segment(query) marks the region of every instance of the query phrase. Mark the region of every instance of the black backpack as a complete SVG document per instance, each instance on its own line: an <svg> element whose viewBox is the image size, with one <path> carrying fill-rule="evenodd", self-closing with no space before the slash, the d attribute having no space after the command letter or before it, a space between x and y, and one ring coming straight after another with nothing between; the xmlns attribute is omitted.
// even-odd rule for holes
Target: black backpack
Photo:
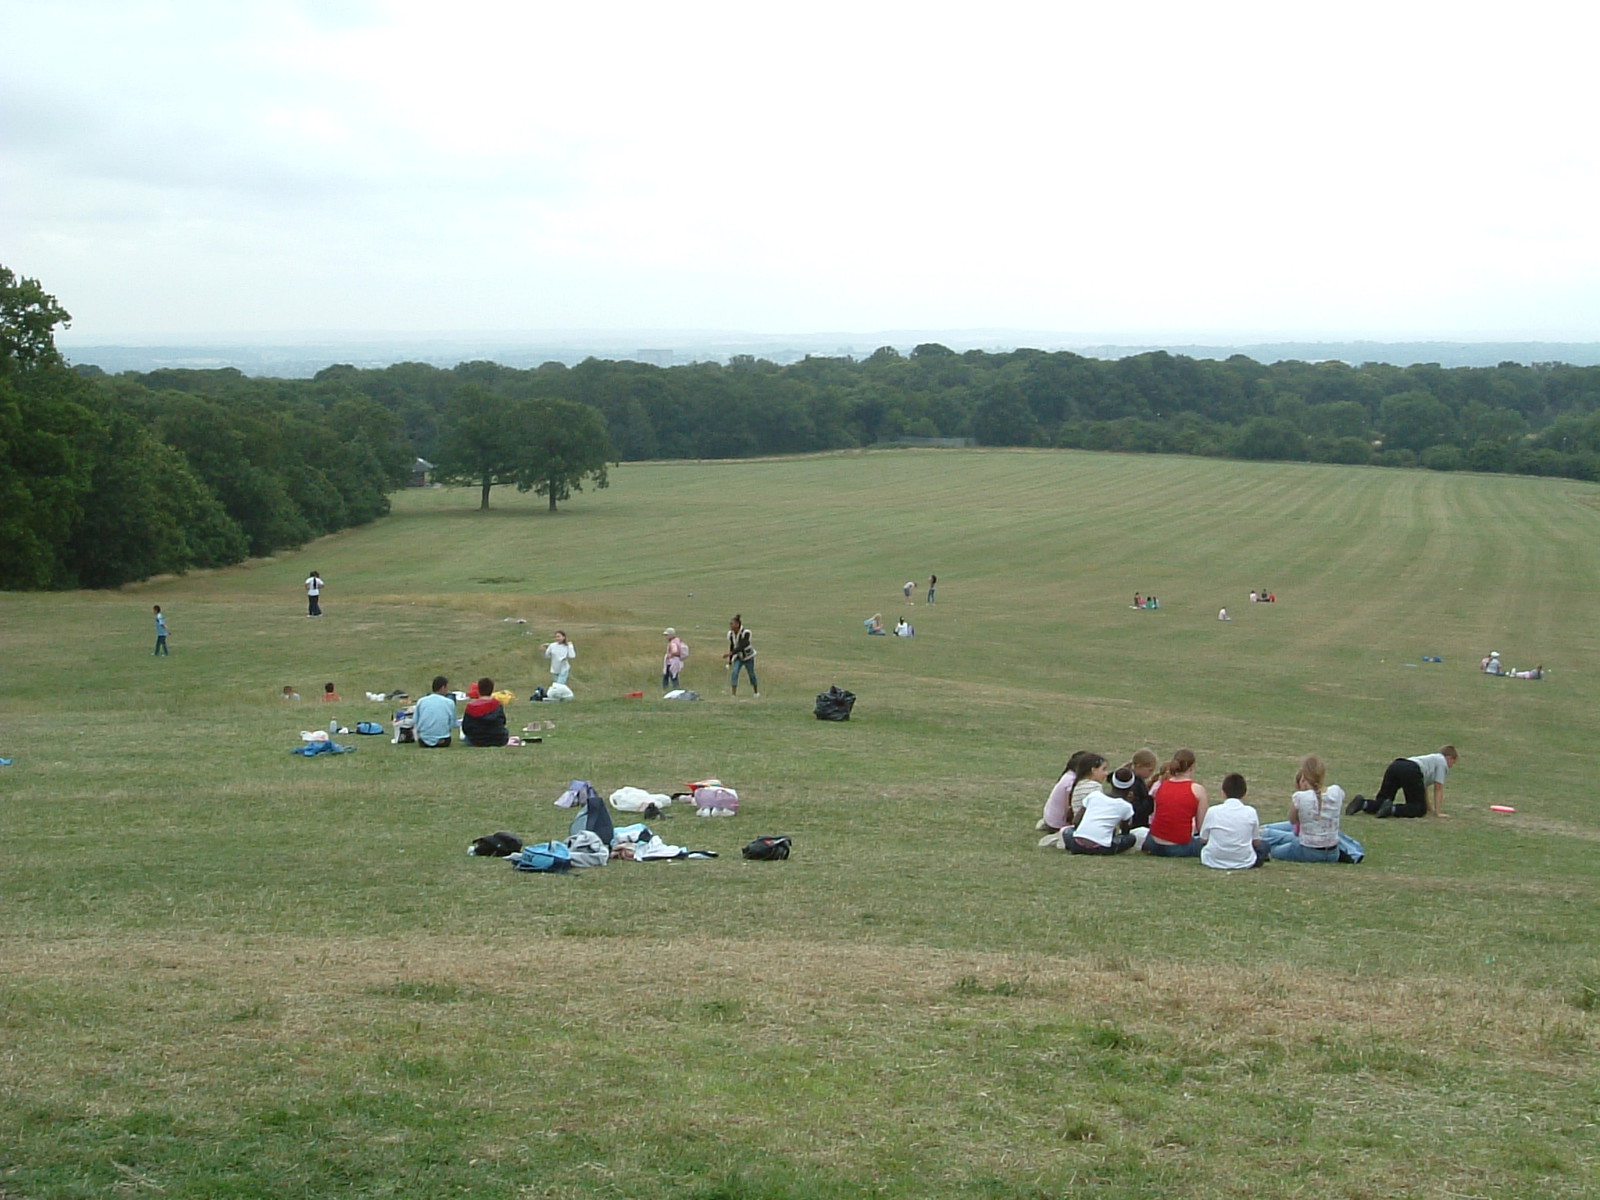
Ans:
<svg viewBox="0 0 1600 1200"><path fill-rule="evenodd" d="M817 719L832 721L848 721L856 698L854 693L840 689L836 686L830 686L828 691L820 694L816 697L814 712Z"/></svg>
<svg viewBox="0 0 1600 1200"><path fill-rule="evenodd" d="M746 860L786 860L790 855L792 840L789 836L764 836L755 839L743 847L742 854Z"/></svg>

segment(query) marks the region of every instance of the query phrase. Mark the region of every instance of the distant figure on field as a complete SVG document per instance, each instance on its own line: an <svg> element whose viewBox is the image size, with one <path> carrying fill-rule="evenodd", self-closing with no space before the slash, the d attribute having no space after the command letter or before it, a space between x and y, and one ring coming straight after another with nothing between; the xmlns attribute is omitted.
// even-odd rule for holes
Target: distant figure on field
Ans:
<svg viewBox="0 0 1600 1200"><path fill-rule="evenodd" d="M926 593L926 603L930 605L935 603L935 591L937 580L936 574L930 574L929 580Z"/></svg>
<svg viewBox="0 0 1600 1200"><path fill-rule="evenodd" d="M308 601L308 617L318 617L323 614L320 605L320 596L325 587L324 583L318 571L313 570L306 580L304 585Z"/></svg>
<svg viewBox="0 0 1600 1200"><path fill-rule="evenodd" d="M1260 597L1257 591L1252 590L1249 594L1249 600L1251 603L1255 603L1259 602Z"/></svg>
<svg viewBox="0 0 1600 1200"><path fill-rule="evenodd" d="M1142 593L1136 592L1134 595L1131 607L1135 609L1143 609L1143 598Z"/></svg>
<svg viewBox="0 0 1600 1200"><path fill-rule="evenodd" d="M1261 838L1259 815L1254 807L1243 803L1248 788L1243 775L1236 772L1225 776L1222 782L1224 803L1208 810L1199 833L1204 843L1200 856L1204 866L1225 870L1246 869L1261 866L1269 860L1268 852Z"/></svg>
<svg viewBox="0 0 1600 1200"><path fill-rule="evenodd" d="M748 675L755 698L760 698L759 685L755 672L755 651L752 644L751 631L744 627L741 616L737 614L729 621L728 650L723 657L731 665L731 693L736 696L741 668Z"/></svg>
<svg viewBox="0 0 1600 1200"><path fill-rule="evenodd" d="M903 586L903 593L904 597L909 598L915 590L916 585L915 581L907 581Z"/></svg>
<svg viewBox="0 0 1600 1200"><path fill-rule="evenodd" d="M553 641L544 645L541 649L543 654L549 661L553 683L565 685L568 680L571 662L576 656L575 646L570 642L565 631L557 630Z"/></svg>
<svg viewBox="0 0 1600 1200"><path fill-rule="evenodd" d="M1448 771L1458 762L1458 754L1454 745L1446 745L1435 753L1393 760L1386 769L1376 796L1370 800L1359 794L1351 799L1345 810L1348 816L1365 811L1381 818L1394 817L1419 818L1430 814L1430 788L1432 816L1443 817L1444 784ZM1404 803L1395 804L1396 793L1404 793Z"/></svg>
<svg viewBox="0 0 1600 1200"><path fill-rule="evenodd" d="M1263 826L1262 837L1274 860L1312 863L1339 862L1340 814L1345 795L1339 785L1325 785L1326 768L1318 756L1309 755L1301 760L1289 808L1289 820Z"/></svg>
<svg viewBox="0 0 1600 1200"><path fill-rule="evenodd" d="M881 613L875 613L870 617L865 619L863 623L868 636L885 636L886 632L882 623Z"/></svg>
<svg viewBox="0 0 1600 1200"><path fill-rule="evenodd" d="M1225 606L1219 610L1218 619L1220 621L1230 621L1231 619Z"/></svg>
<svg viewBox="0 0 1600 1200"><path fill-rule="evenodd" d="M477 682L478 697L468 701L462 720L463 739L468 745L476 747L507 746L509 735L504 706L494 695L494 682L486 676Z"/></svg>
<svg viewBox="0 0 1600 1200"><path fill-rule="evenodd" d="M301 698L298 692L294 691L291 685L284 685L281 695L281 699L285 701L299 701Z"/></svg>
<svg viewBox="0 0 1600 1200"><path fill-rule="evenodd" d="M1544 678L1545 670L1541 664L1530 670L1514 670L1509 673L1511 677L1521 679L1529 679L1538 680Z"/></svg>
<svg viewBox="0 0 1600 1200"><path fill-rule="evenodd" d="M321 698L323 702L339 702L341 698L335 690L335 684L330 681L325 683L324 690Z"/></svg>
<svg viewBox="0 0 1600 1200"><path fill-rule="evenodd" d="M663 662L662 689L667 690L680 688L679 678L682 668L689 652L686 644L678 636L674 627L668 627L662 632L667 641Z"/></svg>
<svg viewBox="0 0 1600 1200"><path fill-rule="evenodd" d="M1481 663L1481 668L1485 673L1493 675L1501 675L1504 670L1498 651L1494 649Z"/></svg>
<svg viewBox="0 0 1600 1200"><path fill-rule="evenodd" d="M894 630L895 637L912 637L915 633L914 629L904 617L901 617L898 622Z"/></svg>
<svg viewBox="0 0 1600 1200"><path fill-rule="evenodd" d="M168 631L165 618L159 604L153 606L156 640L152 656L170 656L167 643Z"/></svg>
<svg viewBox="0 0 1600 1200"><path fill-rule="evenodd" d="M446 748L450 746L456 720L455 701L448 691L448 679L442 675L434 677L430 693L419 700L415 706L413 733L418 746L424 748Z"/></svg>

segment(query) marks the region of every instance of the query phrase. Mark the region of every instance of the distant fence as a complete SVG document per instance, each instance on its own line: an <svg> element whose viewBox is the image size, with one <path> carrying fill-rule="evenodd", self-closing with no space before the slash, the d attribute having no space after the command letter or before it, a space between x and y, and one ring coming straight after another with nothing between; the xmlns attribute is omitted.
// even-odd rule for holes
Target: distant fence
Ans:
<svg viewBox="0 0 1600 1200"><path fill-rule="evenodd" d="M926 437L903 436L888 440L888 444L927 447L967 447L974 444L974 439L967 437Z"/></svg>

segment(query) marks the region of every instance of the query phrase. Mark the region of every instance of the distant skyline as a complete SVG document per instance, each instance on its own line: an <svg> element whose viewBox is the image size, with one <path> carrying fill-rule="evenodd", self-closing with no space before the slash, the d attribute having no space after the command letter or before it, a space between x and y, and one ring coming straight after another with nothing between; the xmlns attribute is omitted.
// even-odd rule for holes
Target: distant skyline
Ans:
<svg viewBox="0 0 1600 1200"><path fill-rule="evenodd" d="M1578 5L1391 2L1299 7L1257 2L1054 8L1003 0L980 8L823 0L803 7L597 2L559 7L469 0L446 9L410 0L81 0L60 4L0 0L0 262L43 283L75 317L62 346L224 340L271 342L664 331L865 339L874 330L1054 331L1087 344L1465 340L1594 341L1600 332L1600 154L1589 127L1595 13Z"/></svg>

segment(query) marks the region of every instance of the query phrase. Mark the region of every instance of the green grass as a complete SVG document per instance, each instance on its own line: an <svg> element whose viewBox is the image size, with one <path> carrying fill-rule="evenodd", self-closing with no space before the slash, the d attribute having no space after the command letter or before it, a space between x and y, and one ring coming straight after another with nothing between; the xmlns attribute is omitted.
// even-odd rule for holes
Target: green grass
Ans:
<svg viewBox="0 0 1600 1200"><path fill-rule="evenodd" d="M724 1197L1586 1196L1600 1187L1596 831L1590 815L1600 488L1552 480L1036 452L887 452L746 463L628 465L554 515L506 490L483 515L468 492L403 493L391 518L270 561L106 594L0 595L0 829L0 1197ZM1237 875L1151 859L1078 860L1038 849L1032 821L1071 750L1196 749L1204 783L1242 770L1264 819L1282 819L1298 756L1316 751L1346 789L1371 792L1389 757L1459 745L1444 821L1348 822L1370 853L1358 868L1279 864ZM537 646L560 626L577 642L576 704L511 710L557 722L536 748L427 754L369 737L352 757L303 760L285 752L330 712L310 698L334 680L344 722L387 715L361 692L491 675L524 695L547 677ZM504 828L533 839L563 834L568 815L551 804L571 777L664 790L712 773L740 789L745 811L729 822L672 815L659 831L722 857L534 878L463 854L471 837ZM718 654L733 611L756 631L763 696L729 698ZM708 699L676 707L656 700L662 627L673 624L694 648L684 680ZM1542 684L1488 679L1475 670L1486 651L1553 668ZM834 682L861 696L850 724L813 721L811 698ZM737 847L760 832L795 836L790 862L745 864ZM865 638L861 619L911 612L917 639ZM313 566L328 579L324 619L307 621L299 582ZM939 604L904 606L898 585L939 573ZM169 613L172 658L150 658L152 603ZM1159 613L1127 608L1135 589L1162 597ZM1248 605L1255 586L1275 589L1279 605Z"/></svg>

